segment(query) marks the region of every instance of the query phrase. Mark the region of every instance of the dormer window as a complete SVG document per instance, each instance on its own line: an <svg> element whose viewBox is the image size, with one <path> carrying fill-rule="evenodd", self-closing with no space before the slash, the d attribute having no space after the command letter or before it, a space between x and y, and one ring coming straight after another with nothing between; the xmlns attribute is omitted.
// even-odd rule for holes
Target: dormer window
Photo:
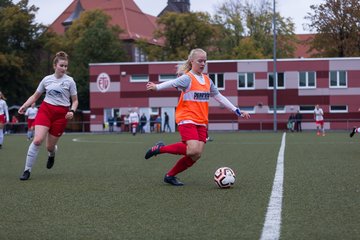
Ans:
<svg viewBox="0 0 360 240"><path fill-rule="evenodd" d="M73 21L74 21L80 17L80 15L84 10L84 9L81 4L80 0L78 0L74 11L72 13L62 24L65 28L65 31L72 25Z"/></svg>

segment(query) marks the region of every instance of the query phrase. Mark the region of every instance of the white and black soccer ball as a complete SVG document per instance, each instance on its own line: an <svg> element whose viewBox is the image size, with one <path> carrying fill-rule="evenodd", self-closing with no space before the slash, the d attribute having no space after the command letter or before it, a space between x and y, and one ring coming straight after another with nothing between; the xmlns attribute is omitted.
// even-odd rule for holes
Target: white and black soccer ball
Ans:
<svg viewBox="0 0 360 240"><path fill-rule="evenodd" d="M216 170L214 176L214 180L218 187L221 188L229 188L234 185L236 177L236 175L234 171L231 168L227 167L221 167Z"/></svg>

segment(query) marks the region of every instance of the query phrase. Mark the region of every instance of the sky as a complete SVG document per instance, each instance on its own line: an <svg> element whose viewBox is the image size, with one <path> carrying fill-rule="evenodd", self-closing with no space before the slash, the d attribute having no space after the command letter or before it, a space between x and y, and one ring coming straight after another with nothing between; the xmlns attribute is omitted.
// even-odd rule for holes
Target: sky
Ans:
<svg viewBox="0 0 360 240"><path fill-rule="evenodd" d="M291 17L295 25L295 33L299 34L308 32L308 30L304 30L303 25L305 23L309 23L304 18L308 12L311 12L310 5L317 5L325 2L325 0L277 0L276 11L280 12L281 16L286 17ZM47 25L51 24L70 4L74 0L29 0L29 3L39 7L35 20L39 23ZM156 16L164 9L167 4L167 0L134 0L135 2L143 12L151 15ZM191 6L191 11L206 11L213 15L215 7L223 3L227 0L190 0ZM18 0L13 0L14 4L20 1Z"/></svg>

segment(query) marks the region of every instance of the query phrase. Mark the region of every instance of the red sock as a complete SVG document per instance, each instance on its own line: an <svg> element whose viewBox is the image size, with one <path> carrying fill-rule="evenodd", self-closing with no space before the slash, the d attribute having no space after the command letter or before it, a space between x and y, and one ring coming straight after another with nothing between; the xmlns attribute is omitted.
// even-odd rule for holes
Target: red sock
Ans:
<svg viewBox="0 0 360 240"><path fill-rule="evenodd" d="M195 162L190 157L184 156L184 157L178 160L178 161L173 167L167 174L169 176L174 176L192 166Z"/></svg>
<svg viewBox="0 0 360 240"><path fill-rule="evenodd" d="M182 142L177 142L179 143L176 143L164 146L160 148L160 153L167 153L179 155L186 155L186 150L187 146L186 144Z"/></svg>

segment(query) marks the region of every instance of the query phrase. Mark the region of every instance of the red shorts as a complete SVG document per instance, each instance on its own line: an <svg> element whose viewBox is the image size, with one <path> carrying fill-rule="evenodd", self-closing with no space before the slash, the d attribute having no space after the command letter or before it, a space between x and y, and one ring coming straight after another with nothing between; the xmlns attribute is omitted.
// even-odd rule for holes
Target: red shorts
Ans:
<svg viewBox="0 0 360 240"><path fill-rule="evenodd" d="M324 124L324 120L319 120L321 121L316 121L316 125L319 126L319 124L322 128Z"/></svg>
<svg viewBox="0 0 360 240"><path fill-rule="evenodd" d="M178 126L178 129L181 136L183 142L185 142L189 140L197 140L206 143L207 133L207 128L204 126L192 124L182 124Z"/></svg>
<svg viewBox="0 0 360 240"><path fill-rule="evenodd" d="M2 114L0 116L0 124L5 124L6 122L5 116L6 115Z"/></svg>
<svg viewBox="0 0 360 240"><path fill-rule="evenodd" d="M30 128L35 126L35 119L27 119L28 129L30 129Z"/></svg>
<svg viewBox="0 0 360 240"><path fill-rule="evenodd" d="M65 130L67 122L67 120L65 116L69 110L69 107L51 105L51 104L44 102L43 101L36 116L34 125L40 125L44 126L49 127L49 133L54 136L59 137L62 135Z"/></svg>

